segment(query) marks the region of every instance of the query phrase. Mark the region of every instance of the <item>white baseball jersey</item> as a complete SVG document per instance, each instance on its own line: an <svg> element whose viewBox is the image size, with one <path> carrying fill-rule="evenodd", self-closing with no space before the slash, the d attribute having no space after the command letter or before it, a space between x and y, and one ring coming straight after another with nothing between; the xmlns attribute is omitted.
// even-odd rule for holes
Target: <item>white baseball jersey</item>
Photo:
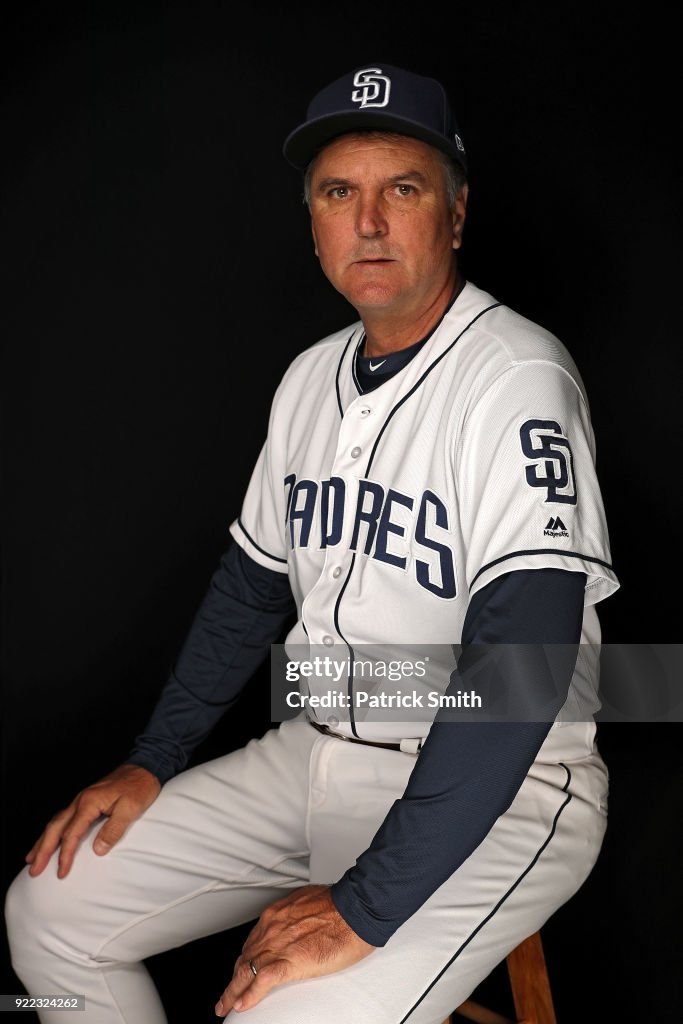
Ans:
<svg viewBox="0 0 683 1024"><path fill-rule="evenodd" d="M287 638L287 646L311 647L338 655L369 645L400 644L402 648L458 644L470 596L501 574L520 569L553 567L587 573L581 652L561 719L570 721L579 697L585 707L596 687L600 630L595 605L620 586L611 565L607 526L595 468L595 444L586 392L574 362L561 340L467 281L424 345L407 365L373 391L362 395L354 374L354 355L365 337L361 320L301 351L289 366L274 396L266 439L251 478L240 515L229 527L234 538L254 560L273 570L288 572L299 618ZM376 723L355 733L366 739L399 739L429 732L424 722L407 733L404 721ZM352 734L350 723L340 723L337 731Z"/></svg>

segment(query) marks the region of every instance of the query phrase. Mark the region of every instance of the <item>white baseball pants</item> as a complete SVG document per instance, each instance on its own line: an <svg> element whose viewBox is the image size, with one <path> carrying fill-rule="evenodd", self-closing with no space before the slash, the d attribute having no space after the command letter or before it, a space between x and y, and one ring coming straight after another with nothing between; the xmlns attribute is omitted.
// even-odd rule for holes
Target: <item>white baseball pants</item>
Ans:
<svg viewBox="0 0 683 1024"><path fill-rule="evenodd" d="M14 969L31 995L85 994L86 1011L40 1010L40 1020L69 1024L165 1024L167 1018L152 979L142 962L146 957L257 918L267 905L304 883L334 883L369 844L394 801L402 795L416 759L413 754L350 743L322 735L303 720L285 722L239 750L187 770L167 782L156 800L106 857L94 855L91 843L103 820L92 824L65 879L57 879L57 851L41 875L31 879L27 866L18 874L7 893L6 918ZM227 1021L260 1024L439 1024L522 939L533 932L582 885L598 856L606 825L608 772L593 742L595 726L586 723L552 730L515 799L474 852L385 945L351 967L323 977L287 983L274 989L254 1009L228 1013ZM197 993L197 1024L230 981L230 973L215 979L214 993Z"/></svg>

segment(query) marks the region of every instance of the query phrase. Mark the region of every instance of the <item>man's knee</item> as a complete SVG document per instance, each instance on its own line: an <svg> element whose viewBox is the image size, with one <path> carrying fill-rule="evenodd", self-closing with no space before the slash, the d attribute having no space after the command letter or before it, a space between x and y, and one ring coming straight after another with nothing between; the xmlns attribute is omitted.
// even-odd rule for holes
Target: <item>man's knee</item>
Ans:
<svg viewBox="0 0 683 1024"><path fill-rule="evenodd" d="M72 888L56 877L54 865L50 862L39 876L29 876L28 867L23 868L15 878L7 890L4 908L6 928L13 966L16 970L24 962L31 962L33 955L39 951L44 953L60 942L63 929L77 912L77 902L74 898Z"/></svg>
<svg viewBox="0 0 683 1024"><path fill-rule="evenodd" d="M4 906L5 921L13 968L17 969L20 960L30 954L31 947L40 940L40 934L46 927L45 914L40 915L39 905L36 897L41 886L37 885L40 876L32 879L28 874L28 868L23 868L15 878L7 890Z"/></svg>

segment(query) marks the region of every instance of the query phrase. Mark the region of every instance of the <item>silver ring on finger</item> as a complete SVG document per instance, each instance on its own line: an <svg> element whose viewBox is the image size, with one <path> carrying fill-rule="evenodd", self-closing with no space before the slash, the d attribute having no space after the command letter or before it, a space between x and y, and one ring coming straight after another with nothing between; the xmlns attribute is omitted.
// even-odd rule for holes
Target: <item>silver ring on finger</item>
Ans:
<svg viewBox="0 0 683 1024"><path fill-rule="evenodd" d="M249 966L251 970L253 975L256 976L258 972L258 969L255 964L253 959L250 958L249 962Z"/></svg>

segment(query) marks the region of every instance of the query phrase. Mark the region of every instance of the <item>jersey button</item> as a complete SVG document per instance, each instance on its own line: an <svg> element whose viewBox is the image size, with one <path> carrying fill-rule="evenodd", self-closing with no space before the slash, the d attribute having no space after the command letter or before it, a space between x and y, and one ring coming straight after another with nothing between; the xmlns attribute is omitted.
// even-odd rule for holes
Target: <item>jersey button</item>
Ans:
<svg viewBox="0 0 683 1024"><path fill-rule="evenodd" d="M362 450L358 445L351 450L350 454L353 459L358 458L360 455Z"/></svg>
<svg viewBox="0 0 683 1024"><path fill-rule="evenodd" d="M334 578L338 578L341 575L342 569L339 565L333 569L333 570L332 574Z"/></svg>
<svg viewBox="0 0 683 1024"><path fill-rule="evenodd" d="M368 416L371 412L370 408L366 406L367 407L362 407L360 410L360 415L364 417Z"/></svg>
<svg viewBox="0 0 683 1024"><path fill-rule="evenodd" d="M322 639L323 644L326 646L331 646L334 644L334 640L332 636L328 635L324 635Z"/></svg>

